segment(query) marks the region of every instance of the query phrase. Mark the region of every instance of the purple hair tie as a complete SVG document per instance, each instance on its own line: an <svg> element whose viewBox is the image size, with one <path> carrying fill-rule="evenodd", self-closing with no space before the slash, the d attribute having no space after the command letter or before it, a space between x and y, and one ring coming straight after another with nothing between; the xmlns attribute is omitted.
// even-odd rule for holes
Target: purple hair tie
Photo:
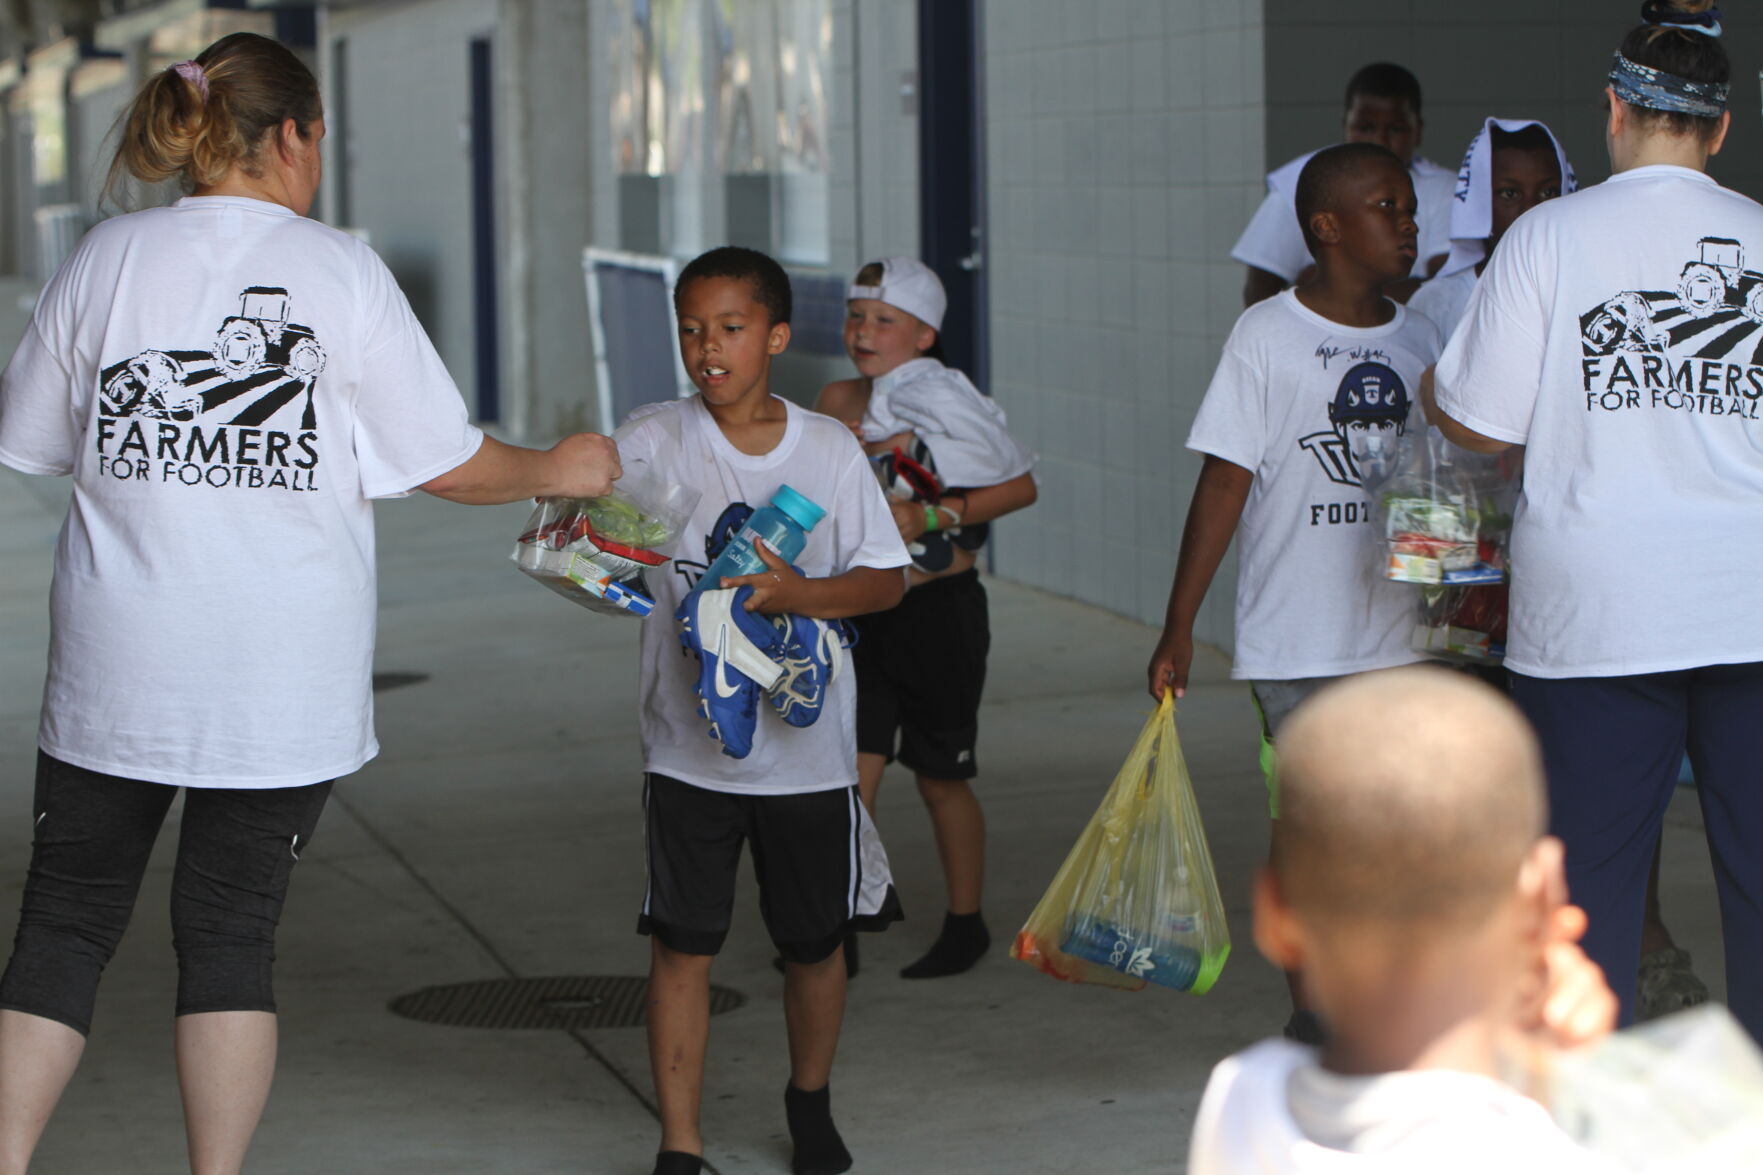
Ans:
<svg viewBox="0 0 1763 1175"><path fill-rule="evenodd" d="M210 90L208 78L202 66L194 60L185 60L170 67L182 78L196 87L203 102L208 99Z"/></svg>

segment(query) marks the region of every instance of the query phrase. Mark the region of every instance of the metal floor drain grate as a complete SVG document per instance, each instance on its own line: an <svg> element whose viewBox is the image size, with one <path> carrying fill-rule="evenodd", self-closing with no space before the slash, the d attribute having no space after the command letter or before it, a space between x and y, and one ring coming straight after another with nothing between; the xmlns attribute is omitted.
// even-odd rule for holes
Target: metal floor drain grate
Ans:
<svg viewBox="0 0 1763 1175"><path fill-rule="evenodd" d="M388 1006L393 1013L419 1021L457 1027L573 1029L584 1028L637 1027L645 1023L644 1002L647 980L641 976L564 976L486 980L425 988L395 998ZM710 1009L712 1016L742 1007L746 997L731 989L712 985Z"/></svg>

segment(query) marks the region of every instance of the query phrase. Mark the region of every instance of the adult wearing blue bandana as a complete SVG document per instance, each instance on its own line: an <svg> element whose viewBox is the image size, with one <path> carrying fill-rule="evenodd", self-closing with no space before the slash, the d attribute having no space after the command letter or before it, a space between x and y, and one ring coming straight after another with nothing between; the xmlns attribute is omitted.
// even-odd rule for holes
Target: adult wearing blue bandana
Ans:
<svg viewBox="0 0 1763 1175"><path fill-rule="evenodd" d="M1565 843L1571 896L1591 916L1585 946L1619 991L1625 1023L1633 1014L1643 898L1650 859L1686 744L1695 767L1719 891L1726 947L1728 1003L1753 1036L1763 1038L1763 610L1755 605L1763 575L1763 206L1718 185L1705 171L1726 136L1729 74L1719 11L1707 0L1652 0L1612 60L1606 91L1610 181L1536 207L1517 220L1495 253L1437 370L1433 418L1453 441L1484 452L1527 446L1525 484L1514 522L1509 667L1515 694L1544 741L1554 830Z"/></svg>

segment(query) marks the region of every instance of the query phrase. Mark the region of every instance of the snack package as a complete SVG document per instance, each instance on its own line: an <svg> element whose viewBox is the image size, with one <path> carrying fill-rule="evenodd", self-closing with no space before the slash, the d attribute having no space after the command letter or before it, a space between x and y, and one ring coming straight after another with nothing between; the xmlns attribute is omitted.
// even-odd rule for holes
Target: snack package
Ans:
<svg viewBox="0 0 1763 1175"><path fill-rule="evenodd" d="M610 494L591 499L547 498L538 502L510 556L519 569L571 601L598 612L643 618L655 608L643 574L650 568L664 565L669 560L658 550L676 539L697 503L698 491L674 484L663 484L640 473L622 478Z"/></svg>
<svg viewBox="0 0 1763 1175"><path fill-rule="evenodd" d="M1408 441L1397 468L1381 490L1380 505L1385 543L1382 557L1385 577L1398 581L1439 585L1497 584L1505 581L1512 509L1518 481L1515 459L1472 453L1450 444L1437 429L1429 427Z"/></svg>
<svg viewBox="0 0 1763 1175"><path fill-rule="evenodd" d="M1210 989L1223 968L1231 945L1213 866L1175 726L1173 697L1166 693L1100 805L1013 943L1011 955L1059 979L1138 991L1149 982L1199 995Z"/></svg>
<svg viewBox="0 0 1763 1175"><path fill-rule="evenodd" d="M1420 592L1420 614L1411 643L1413 650L1443 659L1490 665L1502 663L1505 651L1509 594L1507 583L1463 586L1423 585Z"/></svg>

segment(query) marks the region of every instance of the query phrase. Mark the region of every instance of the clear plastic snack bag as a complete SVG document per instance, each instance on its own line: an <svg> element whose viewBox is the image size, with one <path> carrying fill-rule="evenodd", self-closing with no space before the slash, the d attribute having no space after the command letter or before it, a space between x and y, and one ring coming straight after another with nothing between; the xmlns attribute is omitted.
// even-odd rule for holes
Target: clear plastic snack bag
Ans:
<svg viewBox="0 0 1763 1175"><path fill-rule="evenodd" d="M1174 722L1174 698L1166 693L1092 818L1013 943L1011 955L1059 979L1138 991L1149 982L1199 995L1210 989L1223 967L1230 949L1229 935L1210 854Z"/></svg>
<svg viewBox="0 0 1763 1175"><path fill-rule="evenodd" d="M1428 427L1408 439L1398 465L1378 495L1385 542L1382 558L1386 579L1425 584L1466 585L1501 583L1506 577L1508 540L1518 475L1514 457L1476 454L1450 444L1436 428Z"/></svg>
<svg viewBox="0 0 1763 1175"><path fill-rule="evenodd" d="M520 570L577 604L605 614L646 617L655 607L644 576L648 569L664 565L669 559L659 551L679 536L697 503L698 490L657 480L641 471L621 479L610 494L591 499L547 498L538 501L510 556Z"/></svg>
<svg viewBox="0 0 1763 1175"><path fill-rule="evenodd" d="M1551 1113L1565 1131L1616 1171L1693 1175L1763 1169L1763 1053L1723 1005L1708 1003L1612 1034L1599 1043L1561 1055L1546 1079L1545 1097Z"/></svg>

